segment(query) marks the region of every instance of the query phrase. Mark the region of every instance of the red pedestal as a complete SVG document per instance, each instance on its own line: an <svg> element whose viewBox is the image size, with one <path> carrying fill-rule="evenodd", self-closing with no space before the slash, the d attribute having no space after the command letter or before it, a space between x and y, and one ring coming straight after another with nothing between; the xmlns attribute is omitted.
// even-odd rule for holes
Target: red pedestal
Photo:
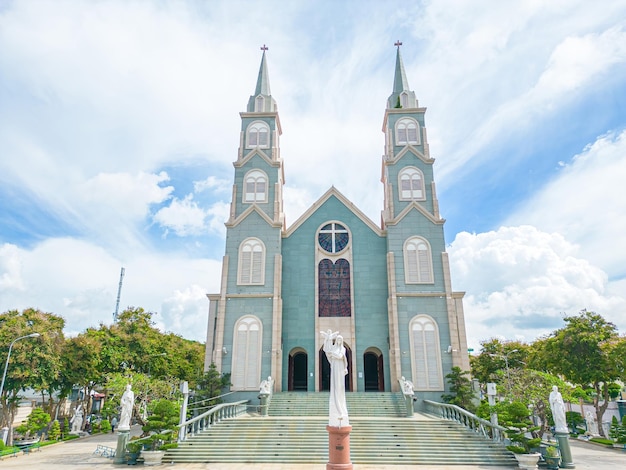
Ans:
<svg viewBox="0 0 626 470"><path fill-rule="evenodd" d="M327 463L326 470L353 470L353 465L350 459L350 434L352 426L337 427L325 426L329 434L329 462Z"/></svg>

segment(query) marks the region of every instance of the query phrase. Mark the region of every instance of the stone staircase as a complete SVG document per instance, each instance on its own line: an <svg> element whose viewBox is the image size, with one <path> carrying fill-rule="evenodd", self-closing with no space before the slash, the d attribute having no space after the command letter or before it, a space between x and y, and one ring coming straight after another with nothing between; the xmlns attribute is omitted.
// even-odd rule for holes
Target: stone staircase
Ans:
<svg viewBox="0 0 626 470"><path fill-rule="evenodd" d="M351 438L351 459L354 464L445 465L517 466L516 460L505 448L468 431L454 422L435 419L420 415L410 418L403 417L399 393L347 393L347 403L352 427ZM273 396L269 417L247 415L240 418L225 420L167 452L163 462L220 462L247 463L324 464L328 462L328 435L326 430L327 418L328 393L280 393Z"/></svg>

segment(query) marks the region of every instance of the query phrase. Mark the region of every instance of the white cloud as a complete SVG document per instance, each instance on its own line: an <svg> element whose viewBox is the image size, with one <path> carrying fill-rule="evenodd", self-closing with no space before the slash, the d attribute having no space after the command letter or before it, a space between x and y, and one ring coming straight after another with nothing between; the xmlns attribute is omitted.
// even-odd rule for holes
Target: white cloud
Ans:
<svg viewBox="0 0 626 470"><path fill-rule="evenodd" d="M626 307L626 298L607 293L607 274L581 257L579 247L567 241L560 234L542 232L531 226L503 227L495 231L479 234L459 233L449 248L453 283L466 290L465 305L468 340L476 350L479 342L497 334L508 339L522 339L529 342L562 326L562 316L573 315L585 308L596 311L622 327L626 326L618 313Z"/></svg>
<svg viewBox="0 0 626 470"><path fill-rule="evenodd" d="M616 241L621 240L626 232L626 198L622 197L626 172L626 130L619 133L611 133L601 136L580 154L575 156L572 160L556 177L511 215L505 223L510 224L529 223L545 231L556 231L563 234L572 242L585 247L580 255L606 271L611 278L623 278L626 274L626 255L623 250L616 249Z"/></svg>
<svg viewBox="0 0 626 470"><path fill-rule="evenodd" d="M173 230L178 236L197 235L202 233L205 226L206 212L198 206L198 205L193 199L193 195L189 194L183 199L174 198L170 205L159 210L154 216L154 220L162 226Z"/></svg>
<svg viewBox="0 0 626 470"><path fill-rule="evenodd" d="M0 246L0 292L13 290L18 291L24 291L24 282L22 277L20 255L20 249L15 245L6 243Z"/></svg>

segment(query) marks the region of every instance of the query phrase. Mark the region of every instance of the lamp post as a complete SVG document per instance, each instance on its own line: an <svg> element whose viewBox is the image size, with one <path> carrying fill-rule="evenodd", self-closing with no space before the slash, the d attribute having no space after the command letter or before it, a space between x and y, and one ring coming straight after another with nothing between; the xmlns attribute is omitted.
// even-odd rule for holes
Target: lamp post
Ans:
<svg viewBox="0 0 626 470"><path fill-rule="evenodd" d="M502 354L495 354L489 353L490 356L495 357L500 357L504 359L505 361L505 367L507 378L507 387L509 396L510 398L511 392L511 386L510 375L508 357L509 354L520 351L517 349L515 349Z"/></svg>
<svg viewBox="0 0 626 470"><path fill-rule="evenodd" d="M19 337L13 340L10 344L3 374L2 381L0 385L0 398L2 395L8 367L12 349L13 345L18 341L22 339L29 338L39 337L41 335L38 333L31 333L31 334Z"/></svg>

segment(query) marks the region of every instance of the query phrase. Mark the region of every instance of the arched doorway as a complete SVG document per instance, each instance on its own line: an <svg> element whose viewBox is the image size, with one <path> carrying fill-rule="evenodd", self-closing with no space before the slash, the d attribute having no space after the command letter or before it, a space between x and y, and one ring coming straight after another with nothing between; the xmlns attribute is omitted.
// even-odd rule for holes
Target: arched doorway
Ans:
<svg viewBox="0 0 626 470"><path fill-rule="evenodd" d="M319 391L330 391L330 364L322 348L319 352L320 373L319 378ZM346 356L348 367L348 373L345 377L345 388L346 392L352 392L352 368L351 349L344 343L346 350Z"/></svg>
<svg viewBox="0 0 626 470"><path fill-rule="evenodd" d="M365 391L384 391L384 373L383 354L377 349L373 348L366 351L363 358L364 362L364 373Z"/></svg>
<svg viewBox="0 0 626 470"><path fill-rule="evenodd" d="M289 356L288 385L288 391L307 391L308 387L308 354L303 350L299 349L291 352Z"/></svg>

